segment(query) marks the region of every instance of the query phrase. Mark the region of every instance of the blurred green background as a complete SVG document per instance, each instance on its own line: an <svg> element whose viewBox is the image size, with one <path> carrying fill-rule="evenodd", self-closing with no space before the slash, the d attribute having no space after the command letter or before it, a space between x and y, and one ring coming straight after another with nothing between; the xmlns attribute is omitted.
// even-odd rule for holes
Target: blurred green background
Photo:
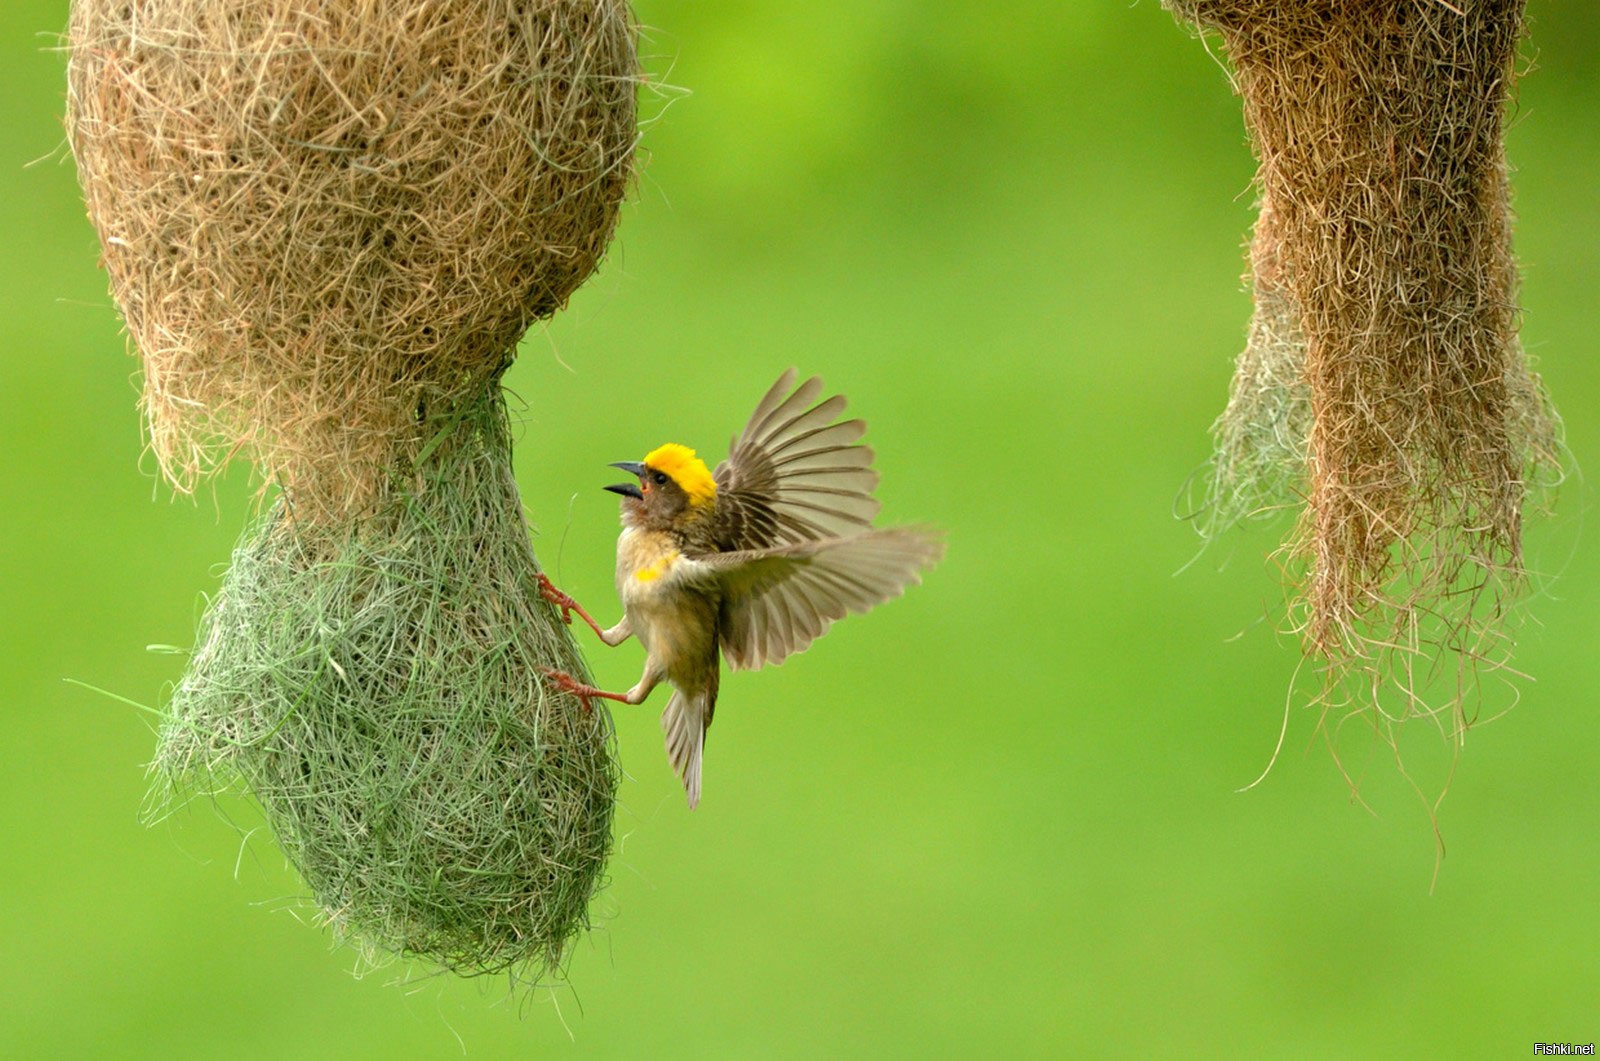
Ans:
<svg viewBox="0 0 1600 1061"><path fill-rule="evenodd" d="M904 600L845 624L781 670L729 676L708 750L705 804L689 815L661 748L657 702L617 713L625 770L612 875L563 986L509 1000L505 982L462 982L399 965L354 980L353 957L293 912L297 883L243 804L226 804L236 829L202 803L154 830L137 821L154 736L139 712L63 681L70 677L152 704L181 664L144 646L185 643L252 504L243 471L195 499L172 500L141 453L134 362L125 356L62 138L64 0L7 0L0 10L0 521L0 677L6 724L0 750L0 1051L12 1056L499 1056L531 1052L637 1056L1199 1051L1304 1055L1526 1053L1537 1040L1593 1042L1600 1031L1599 539L1589 527L1594 488L1575 477L1527 535L1536 586L1515 663L1538 680L1490 690L1517 710L1471 733L1439 816L1447 852L1439 871L1429 817L1384 750L1351 726L1342 749L1372 812L1351 799L1307 709L1292 712L1284 754L1262 786L1236 794L1268 761L1297 657L1268 555L1285 527L1240 531L1203 555L1171 501L1206 452L1250 308L1239 279L1253 167L1221 69L1156 3L647 0L651 73L684 88L646 131L647 164L606 265L559 319L530 335L508 382L523 402L518 468L544 564L607 620L616 512L605 465L674 438L715 457L783 366L820 373L872 423L887 521L934 521L949 530L949 558ZM1600 453L1600 365L1591 331L1600 296L1600 8L1589 0L1532 0L1529 76L1511 135L1528 345L1563 411L1578 468ZM1419 785L1436 791L1450 764L1437 737L1418 725L1406 748ZM640 652L590 652L604 684L631 684Z"/></svg>

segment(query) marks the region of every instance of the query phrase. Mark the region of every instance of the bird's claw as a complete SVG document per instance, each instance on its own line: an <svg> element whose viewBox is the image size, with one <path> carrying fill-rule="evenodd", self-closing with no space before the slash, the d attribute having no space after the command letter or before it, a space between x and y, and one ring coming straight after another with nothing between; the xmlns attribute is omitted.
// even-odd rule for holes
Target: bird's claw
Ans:
<svg viewBox="0 0 1600 1061"><path fill-rule="evenodd" d="M580 682L567 672L553 668L541 667L539 669L556 687L560 692L573 696L579 700L586 715L592 712L591 697L601 691L594 687Z"/></svg>
<svg viewBox="0 0 1600 1061"><path fill-rule="evenodd" d="M558 608L562 621L569 626L572 622L572 612L577 606L576 601L569 595L557 589L548 577L543 572L539 572L536 577L541 597Z"/></svg>

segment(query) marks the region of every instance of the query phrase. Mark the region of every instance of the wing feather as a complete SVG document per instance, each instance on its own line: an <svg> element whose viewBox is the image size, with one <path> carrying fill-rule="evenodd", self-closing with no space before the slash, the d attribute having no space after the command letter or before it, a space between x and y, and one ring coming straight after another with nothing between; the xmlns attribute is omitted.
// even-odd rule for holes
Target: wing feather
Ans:
<svg viewBox="0 0 1600 1061"><path fill-rule="evenodd" d="M758 441L774 459L786 453L808 453L851 445L859 440L865 433L865 420L855 419L836 423L832 422L846 406L842 396L835 396L810 411L786 423L766 437Z"/></svg>
<svg viewBox="0 0 1600 1061"><path fill-rule="evenodd" d="M868 528L881 505L871 496L879 481L872 467L873 450L859 441L867 428L863 420L839 421L847 402L841 394L818 400L824 384L815 376L796 385L797 373L791 368L763 396L743 431L732 442L729 456L714 472L718 487L715 544L720 551L746 550L847 536Z"/></svg>
<svg viewBox="0 0 1600 1061"><path fill-rule="evenodd" d="M746 436L755 437L792 417L796 409L802 408L821 392L822 383L819 377L811 377L796 388L797 370L791 367L783 373L759 403L746 428Z"/></svg>
<svg viewBox="0 0 1600 1061"><path fill-rule="evenodd" d="M696 560L723 591L719 626L722 650L732 669L749 669L777 663L808 646L834 622L851 613L860 613L900 594L943 554L943 543L927 528L901 527L865 531L848 537L813 540L762 549L713 554Z"/></svg>
<svg viewBox="0 0 1600 1061"><path fill-rule="evenodd" d="M849 424L861 424L854 434L857 439L864 431L864 425L857 420L836 425L832 424L848 405L843 395L834 395L809 408L796 412L787 403L776 411L767 428L757 440L776 450L783 446L793 446L828 431L831 425L847 430L831 432L829 438L849 436ZM808 382L820 390L822 384L819 377L814 377ZM804 391L796 391L795 397L799 397ZM855 440L845 437L846 442Z"/></svg>
<svg viewBox="0 0 1600 1061"><path fill-rule="evenodd" d="M820 447L789 451L774 461L775 466L785 472L797 472L801 470L855 472L870 466L873 452L869 446L852 446L844 449Z"/></svg>

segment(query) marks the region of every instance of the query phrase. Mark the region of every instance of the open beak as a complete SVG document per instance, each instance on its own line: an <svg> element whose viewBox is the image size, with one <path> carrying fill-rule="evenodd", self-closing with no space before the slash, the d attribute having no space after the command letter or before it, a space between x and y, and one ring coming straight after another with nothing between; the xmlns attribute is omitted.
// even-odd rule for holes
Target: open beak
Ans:
<svg viewBox="0 0 1600 1061"><path fill-rule="evenodd" d="M604 487L605 490L638 500L642 500L643 495L637 483L623 483ZM646 470L642 462L615 462L608 466L623 470L641 478Z"/></svg>

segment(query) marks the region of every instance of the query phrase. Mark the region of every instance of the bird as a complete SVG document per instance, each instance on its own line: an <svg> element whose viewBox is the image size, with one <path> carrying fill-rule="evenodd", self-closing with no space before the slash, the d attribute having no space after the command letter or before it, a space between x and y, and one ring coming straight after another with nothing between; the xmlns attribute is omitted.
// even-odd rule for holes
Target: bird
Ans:
<svg viewBox="0 0 1600 1061"><path fill-rule="evenodd" d="M613 627L603 627L541 571L537 578L540 593L570 626L576 613L612 648L635 636L647 651L642 676L626 693L609 692L582 682L563 670L543 669L557 690L578 698L586 712L593 697L640 705L662 680L674 688L661 717L668 757L685 790L690 810L701 802L704 742L717 702L722 658L735 671L774 665L805 649L835 621L899 596L944 554L943 536L931 526L872 527L881 503L872 496L879 480L872 449L860 442L867 426L861 419L841 420L847 402L841 394L820 399L824 383L814 376L796 385L797 371L791 367L767 391L713 473L689 446L669 441L640 460L612 463L637 480L603 488L622 496L615 580L624 615Z"/></svg>

